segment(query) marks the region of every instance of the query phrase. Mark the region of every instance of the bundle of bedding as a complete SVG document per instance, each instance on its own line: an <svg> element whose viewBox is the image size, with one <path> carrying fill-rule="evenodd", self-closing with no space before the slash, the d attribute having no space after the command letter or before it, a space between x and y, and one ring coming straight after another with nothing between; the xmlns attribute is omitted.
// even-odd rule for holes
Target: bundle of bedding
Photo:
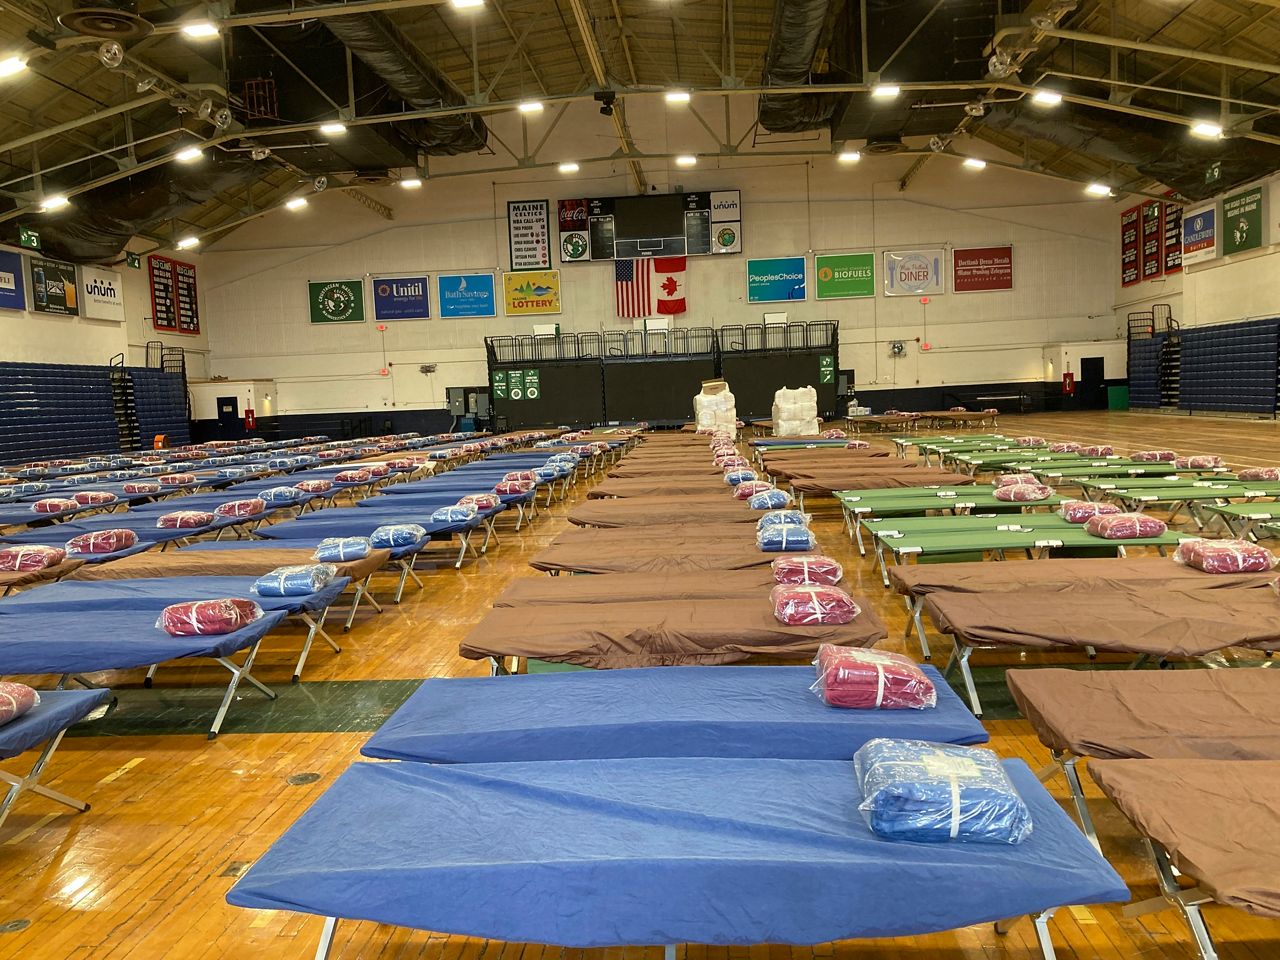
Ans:
<svg viewBox="0 0 1280 960"><path fill-rule="evenodd" d="M196 482L196 478L193 474L185 473L177 474L161 474L156 477L161 486L171 486L169 487L189 485Z"/></svg>
<svg viewBox="0 0 1280 960"><path fill-rule="evenodd" d="M213 523L216 518L214 514L206 511L188 510L179 510L161 515L156 522L156 527L162 529L184 529L205 527Z"/></svg>
<svg viewBox="0 0 1280 960"><path fill-rule="evenodd" d="M1280 467L1255 467L1238 470L1236 475L1239 480L1259 482L1273 482L1280 481Z"/></svg>
<svg viewBox="0 0 1280 960"><path fill-rule="evenodd" d="M315 560L323 563L342 562L363 559L374 549L371 539L367 537L349 537L347 538L325 538L320 541L313 556Z"/></svg>
<svg viewBox="0 0 1280 960"><path fill-rule="evenodd" d="M81 534L74 537L64 545L67 556L109 554L135 546L138 542L136 533L128 529L119 528Z"/></svg>
<svg viewBox="0 0 1280 960"><path fill-rule="evenodd" d="M1078 453L1083 457L1110 457L1114 455L1114 450L1112 446L1108 445L1084 445L1079 448Z"/></svg>
<svg viewBox="0 0 1280 960"><path fill-rule="evenodd" d="M1022 436L1014 439L1014 445L1022 447L1036 447L1043 446L1045 442L1044 438L1036 436Z"/></svg>
<svg viewBox="0 0 1280 960"><path fill-rule="evenodd" d="M801 556L777 558L770 563L774 579L779 584L804 585L836 585L843 577L843 568L835 559L821 555L805 555Z"/></svg>
<svg viewBox="0 0 1280 960"><path fill-rule="evenodd" d="M1086 521L1084 530L1091 535L1110 540L1139 539L1160 536L1167 532L1167 524L1157 518L1135 513L1113 513L1093 516Z"/></svg>
<svg viewBox="0 0 1280 960"><path fill-rule="evenodd" d="M102 506L111 504L117 501L116 495L107 491L78 491L72 496L76 503L82 506Z"/></svg>
<svg viewBox="0 0 1280 960"><path fill-rule="evenodd" d="M223 635L237 631L261 618L265 613L255 601L237 598L222 598L174 604L165 607L155 625L171 636L190 636Z"/></svg>
<svg viewBox="0 0 1280 960"><path fill-rule="evenodd" d="M808 527L799 524L779 523L757 528L756 538L759 549L766 552L810 551L816 549L816 540Z"/></svg>
<svg viewBox="0 0 1280 960"><path fill-rule="evenodd" d="M28 713L40 703L40 697L37 691L25 684L7 681L0 681L0 728Z"/></svg>
<svg viewBox="0 0 1280 960"><path fill-rule="evenodd" d="M850 450L859 449L870 449L871 445L869 442L860 440L849 440L844 444L844 449Z"/></svg>
<svg viewBox="0 0 1280 960"><path fill-rule="evenodd" d="M775 616L779 622L793 626L804 626L818 624L850 624L862 611L848 594L836 586L804 584L779 584L771 590L770 599Z"/></svg>
<svg viewBox="0 0 1280 960"><path fill-rule="evenodd" d="M749 507L754 510L773 510L788 507L794 502L793 496L788 492L775 488L770 489L751 495L747 502Z"/></svg>
<svg viewBox="0 0 1280 960"><path fill-rule="evenodd" d="M1177 455L1175 451L1169 450L1145 450L1134 452L1130 455L1130 459L1140 462L1172 462L1177 459Z"/></svg>
<svg viewBox="0 0 1280 960"><path fill-rule="evenodd" d="M479 515L476 506L468 504L464 505L455 504L436 509L432 514L431 519L432 523L463 523L472 521Z"/></svg>
<svg viewBox="0 0 1280 960"><path fill-rule="evenodd" d="M758 480L749 480L736 485L733 495L735 500L748 500L754 496L767 493L775 488L772 484L766 481Z"/></svg>
<svg viewBox="0 0 1280 960"><path fill-rule="evenodd" d="M1082 524L1097 516L1121 514L1122 510L1117 504L1075 500L1066 500L1060 504L1058 513L1069 522L1075 524Z"/></svg>
<svg viewBox="0 0 1280 960"><path fill-rule="evenodd" d="M485 511L494 509L500 505L501 501L497 494L489 493L476 493L465 495L457 501L457 506L472 506L478 511Z"/></svg>
<svg viewBox="0 0 1280 960"><path fill-rule="evenodd" d="M215 514L220 517L231 518L238 518L256 516L264 512L266 508L266 504L263 499L256 497L226 502L215 508Z"/></svg>
<svg viewBox="0 0 1280 960"><path fill-rule="evenodd" d="M426 529L417 524L392 524L381 526L375 529L370 536L370 541L373 547L380 548L395 548L412 546L422 541L427 535ZM470 510L472 517L476 516L474 508L461 508L457 506L443 509L452 510Z"/></svg>
<svg viewBox="0 0 1280 960"><path fill-rule="evenodd" d="M63 549L42 545L0 547L0 572L28 572L41 570L56 566L64 562L66 553Z"/></svg>
<svg viewBox="0 0 1280 960"><path fill-rule="evenodd" d="M534 481L530 480L503 480L495 484L494 488L494 492L500 495L522 495L527 493L534 488Z"/></svg>
<svg viewBox="0 0 1280 960"><path fill-rule="evenodd" d="M64 498L44 498L34 502L31 508L33 512L47 514L61 513L78 509L79 505L74 499Z"/></svg>
<svg viewBox="0 0 1280 960"><path fill-rule="evenodd" d="M1172 557L1177 562L1207 573L1220 574L1268 571L1275 568L1280 561L1266 548L1246 540L1220 540L1192 539L1181 542Z"/></svg>
<svg viewBox="0 0 1280 960"><path fill-rule="evenodd" d="M305 596L315 593L331 582L337 574L337 569L333 564L318 564L285 566L279 567L260 577L254 582L253 591L260 596L275 597Z"/></svg>
<svg viewBox="0 0 1280 960"><path fill-rule="evenodd" d="M1081 444L1073 442L1054 442L1049 444L1048 449L1052 453L1075 453L1080 452L1083 448Z"/></svg>
<svg viewBox="0 0 1280 960"><path fill-rule="evenodd" d="M1220 468L1224 466L1223 458L1215 455L1194 455L1185 457L1177 457L1173 462L1176 469L1204 470L1211 470Z"/></svg>
<svg viewBox="0 0 1280 960"><path fill-rule="evenodd" d="M1053 488L1038 483L1026 482L1025 477L1023 482L997 487L993 491L994 498L1005 502L1033 502L1042 501L1054 496Z"/></svg>
<svg viewBox="0 0 1280 960"><path fill-rule="evenodd" d="M332 481L325 479L309 479L298 482L294 485L297 489L305 493L323 493L332 489L334 485Z"/></svg>
<svg viewBox="0 0 1280 960"><path fill-rule="evenodd" d="M741 469L733 469L724 473L724 482L732 486L736 486L740 483L757 480L757 476L754 471Z"/></svg>
<svg viewBox="0 0 1280 960"><path fill-rule="evenodd" d="M914 662L901 654L825 644L820 647L814 664L817 669L817 678L811 689L829 706L854 709L927 709L937 707L937 694L933 683Z"/></svg>
<svg viewBox="0 0 1280 960"><path fill-rule="evenodd" d="M136 481L132 482L126 482L123 486L124 493L130 495L152 495L160 492L161 488L159 482L147 481Z"/></svg>
<svg viewBox="0 0 1280 960"><path fill-rule="evenodd" d="M303 492L295 487L285 486L279 486L262 490L257 497L266 504L279 505L294 503L302 498Z"/></svg>
<svg viewBox="0 0 1280 960"><path fill-rule="evenodd" d="M360 484L368 482L373 478L369 471L361 469L339 471L334 478L334 482L342 484Z"/></svg>

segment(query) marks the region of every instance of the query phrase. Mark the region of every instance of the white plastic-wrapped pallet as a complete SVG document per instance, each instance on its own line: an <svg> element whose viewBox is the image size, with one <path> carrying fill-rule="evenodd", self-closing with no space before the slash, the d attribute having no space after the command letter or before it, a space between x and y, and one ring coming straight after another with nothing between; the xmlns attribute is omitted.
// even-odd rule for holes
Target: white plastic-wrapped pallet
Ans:
<svg viewBox="0 0 1280 960"><path fill-rule="evenodd" d="M735 438L737 434L736 400L724 380L703 381L701 392L694 397L694 406L696 426L697 430L713 430L726 433Z"/></svg>
<svg viewBox="0 0 1280 960"><path fill-rule="evenodd" d="M782 388L776 392L772 410L773 418L773 432L775 436L816 436L820 430L817 408L817 396L815 388L808 386L794 389Z"/></svg>

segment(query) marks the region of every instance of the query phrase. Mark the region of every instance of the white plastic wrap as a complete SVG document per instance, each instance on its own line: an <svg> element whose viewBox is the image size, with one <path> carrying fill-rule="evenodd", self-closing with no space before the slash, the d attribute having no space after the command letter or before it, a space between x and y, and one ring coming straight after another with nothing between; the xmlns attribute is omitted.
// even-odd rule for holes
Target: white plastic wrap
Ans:
<svg viewBox="0 0 1280 960"><path fill-rule="evenodd" d="M936 707L937 698L934 684L915 662L900 654L875 650L823 644L813 662L817 670L817 679L810 689L829 706L854 709L928 709Z"/></svg>
<svg viewBox="0 0 1280 960"><path fill-rule="evenodd" d="M704 387L702 391L693 398L696 427L700 432L704 430L728 435L731 439L737 437L737 424L736 401L730 390Z"/></svg>
<svg viewBox="0 0 1280 960"><path fill-rule="evenodd" d="M773 428L773 435L781 437L790 436L816 436L820 429L817 407L817 391L811 386L792 389L783 387L776 392L772 408Z"/></svg>
<svg viewBox="0 0 1280 960"><path fill-rule="evenodd" d="M304 596L315 593L331 582L337 574L337 567L331 564L311 564L307 565L291 565L279 567L257 578L253 586L254 592L261 596L279 597Z"/></svg>

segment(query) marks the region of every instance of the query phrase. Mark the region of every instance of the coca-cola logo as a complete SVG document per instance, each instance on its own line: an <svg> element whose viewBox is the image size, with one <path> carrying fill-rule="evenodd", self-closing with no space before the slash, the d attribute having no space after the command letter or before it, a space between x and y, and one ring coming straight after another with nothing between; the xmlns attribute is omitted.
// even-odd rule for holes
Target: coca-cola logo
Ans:
<svg viewBox="0 0 1280 960"><path fill-rule="evenodd" d="M583 229L588 220L587 201L579 199L572 200L560 200L558 206L558 214L559 226L562 231L577 230Z"/></svg>

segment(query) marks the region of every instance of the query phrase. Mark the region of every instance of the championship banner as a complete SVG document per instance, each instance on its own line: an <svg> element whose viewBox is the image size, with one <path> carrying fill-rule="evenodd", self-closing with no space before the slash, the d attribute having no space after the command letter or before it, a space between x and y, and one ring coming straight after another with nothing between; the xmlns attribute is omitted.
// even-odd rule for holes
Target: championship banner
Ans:
<svg viewBox="0 0 1280 960"><path fill-rule="evenodd" d="M747 259L747 290L749 303L800 301L806 300L806 258L802 256L781 258Z"/></svg>
<svg viewBox="0 0 1280 960"><path fill-rule="evenodd" d="M546 199L525 201L509 201L507 205L510 262L512 272L545 269L551 267L549 233L549 203Z"/></svg>
<svg viewBox="0 0 1280 960"><path fill-rule="evenodd" d="M1164 267L1163 240L1164 235L1162 201L1152 200L1141 204L1141 275L1143 280L1153 279L1162 275Z"/></svg>
<svg viewBox="0 0 1280 960"><path fill-rule="evenodd" d="M16 253L0 252L0 309L26 310L26 303L22 256Z"/></svg>
<svg viewBox="0 0 1280 960"><path fill-rule="evenodd" d="M589 261L591 252L588 216L588 203L586 199L563 199L558 201L558 216L559 246L561 262Z"/></svg>
<svg viewBox="0 0 1280 960"><path fill-rule="evenodd" d="M1014 289L1012 245L976 248L957 248L952 250L952 285L954 293L1005 291Z"/></svg>
<svg viewBox="0 0 1280 960"><path fill-rule="evenodd" d="M490 273L472 273L468 274L442 274L437 276L437 299L441 318L472 318L496 316L496 300L494 275Z"/></svg>
<svg viewBox="0 0 1280 960"><path fill-rule="evenodd" d="M911 251L885 251L884 256L884 283L886 296L916 296L945 294L946 288L942 265L945 261L946 251L940 248Z"/></svg>
<svg viewBox="0 0 1280 960"><path fill-rule="evenodd" d="M1186 266L1213 259L1218 256L1217 206L1215 201L1207 204L1189 209L1184 212L1182 222L1182 264Z"/></svg>
<svg viewBox="0 0 1280 960"><path fill-rule="evenodd" d="M429 279L426 275L399 277L372 277L370 281L372 293L373 320L378 321L389 321L430 319Z"/></svg>
<svg viewBox="0 0 1280 960"><path fill-rule="evenodd" d="M196 267L192 264L157 255L149 255L148 266L152 308L152 320L154 329L197 335L200 330L199 307L196 278Z"/></svg>
<svg viewBox="0 0 1280 960"><path fill-rule="evenodd" d="M120 273L92 266L82 266L80 272L80 291L83 303L82 315L86 317L121 322L126 321L122 284L122 277Z"/></svg>
<svg viewBox="0 0 1280 960"><path fill-rule="evenodd" d="M1140 207L1136 206L1124 211L1121 215L1121 284L1126 287L1141 281Z"/></svg>
<svg viewBox="0 0 1280 960"><path fill-rule="evenodd" d="M558 270L512 272L503 274L504 302L504 311L507 316L524 316L558 314L562 312L561 303L560 274Z"/></svg>
<svg viewBox="0 0 1280 960"><path fill-rule="evenodd" d="M80 316L78 296L77 272L74 264L32 257L29 262L33 307L35 312L74 316Z"/></svg>
<svg viewBox="0 0 1280 960"><path fill-rule="evenodd" d="M817 300L875 297L876 292L874 270L875 255L872 251L863 253L815 255L815 291Z"/></svg>
<svg viewBox="0 0 1280 960"><path fill-rule="evenodd" d="M365 312L362 280L338 280L334 281L308 281L309 319L311 324L365 322Z"/></svg>

